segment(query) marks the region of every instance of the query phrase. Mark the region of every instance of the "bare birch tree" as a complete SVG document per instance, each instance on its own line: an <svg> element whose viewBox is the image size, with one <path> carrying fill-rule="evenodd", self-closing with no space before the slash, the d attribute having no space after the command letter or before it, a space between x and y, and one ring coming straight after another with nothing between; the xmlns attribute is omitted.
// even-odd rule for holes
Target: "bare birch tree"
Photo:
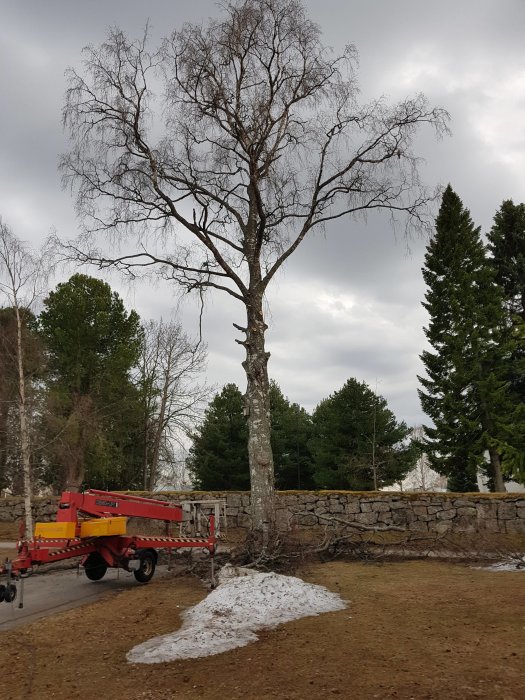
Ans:
<svg viewBox="0 0 525 700"><path fill-rule="evenodd" d="M71 70L63 120L72 140L71 151L62 158L64 181L72 187L87 233L110 233L121 240L135 233L138 247L127 254L104 254L94 242L71 246L78 259L131 272L155 266L159 274L189 290L219 289L243 304L247 320L235 327L244 335L238 342L245 346L246 397L254 531L263 542L274 521L274 483L270 431L269 389L263 300L271 279L311 231L341 217L383 209L400 214L408 225L421 226L431 194L421 186L412 141L420 125L429 124L440 132L446 129L448 116L444 110L431 107L422 94L389 106L381 99L359 106L355 73L356 51L349 46L339 58L322 45L320 29L308 19L299 0L240 0L223 3L223 16L204 25L188 24L168 37L157 50L149 50L147 36L132 42L121 30L112 30L103 45L85 49L83 70Z"/></svg>
<svg viewBox="0 0 525 700"><path fill-rule="evenodd" d="M8 488L16 496L24 493L23 473L21 459L18 401L19 393L19 377L17 352L18 338L16 310L10 306L0 308L0 494L3 488ZM26 412L32 445L38 439L39 421L43 396L43 379L45 363L43 344L36 331L36 320L32 312L23 307L20 312L22 323L22 345L24 354L24 367L26 395ZM33 478L38 478L34 470L41 465L40 455L37 459L32 458Z"/></svg>
<svg viewBox="0 0 525 700"><path fill-rule="evenodd" d="M16 320L14 312L11 308L1 308L0 313L0 450L0 491L7 487L13 490L13 474L11 468L11 463L18 460L15 454L19 456L18 428L13 431L12 426L14 409L17 404L18 388L18 370L16 358L17 337L16 326Z"/></svg>
<svg viewBox="0 0 525 700"><path fill-rule="evenodd" d="M144 336L139 367L140 372L139 383L143 400L144 414L144 453L143 464L144 490L154 490L159 478L159 463L166 452L171 454L172 450L162 448L171 443L183 444L183 440L200 416L203 405L208 396L208 389L196 381L204 368L206 357L206 347L199 343L192 343L179 324L173 321L166 322L162 320L149 322L144 328Z"/></svg>
<svg viewBox="0 0 525 700"><path fill-rule="evenodd" d="M24 342L24 315L32 306L39 294L44 276L43 258L32 253L0 218L0 290L8 305L13 309L16 321L16 348L15 352L17 376L17 403L19 422L20 448L23 478L25 525L27 536L31 538L33 529L31 507L32 487L31 464L31 442L29 421L28 398L26 387L26 364Z"/></svg>

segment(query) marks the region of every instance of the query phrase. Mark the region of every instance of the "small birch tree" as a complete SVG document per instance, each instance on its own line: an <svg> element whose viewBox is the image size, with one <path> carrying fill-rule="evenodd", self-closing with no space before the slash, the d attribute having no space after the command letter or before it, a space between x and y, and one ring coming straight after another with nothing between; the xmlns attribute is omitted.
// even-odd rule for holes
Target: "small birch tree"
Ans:
<svg viewBox="0 0 525 700"><path fill-rule="evenodd" d="M32 487L31 464L31 441L28 410L28 399L26 387L25 352L23 339L24 335L24 315L32 306L39 295L45 282L43 257L32 253L28 247L16 237L6 223L0 219L0 290L8 306L13 309L16 321L16 340L17 402L19 422L20 448L23 477L25 528L28 537L32 537L33 527L31 508Z"/></svg>
<svg viewBox="0 0 525 700"><path fill-rule="evenodd" d="M320 28L308 19L299 0L238 0L222 4L223 15L205 25L188 24L172 33L157 50L150 50L147 38L132 42L121 30L112 30L102 46L86 48L83 71L70 70L64 118L73 146L61 161L65 181L73 188L86 232L138 237L139 250L123 255L98 253L95 244L71 246L78 260L127 270L155 267L160 274L189 290L218 290L236 299L243 306L247 321L234 325L244 336L237 341L245 348L246 398L253 526L258 541L266 541L274 523L274 473L270 434L268 354L265 343L266 322L263 301L270 281L307 236L334 219L383 209L405 215L409 225L421 226L430 194L421 186L412 141L421 124L429 124L439 131L446 129L447 112L431 107L421 94L389 107L382 99L359 106L355 72L357 52L349 46L339 58L322 45ZM160 247L145 236L156 229L160 236ZM163 101L152 91L157 84Z"/></svg>

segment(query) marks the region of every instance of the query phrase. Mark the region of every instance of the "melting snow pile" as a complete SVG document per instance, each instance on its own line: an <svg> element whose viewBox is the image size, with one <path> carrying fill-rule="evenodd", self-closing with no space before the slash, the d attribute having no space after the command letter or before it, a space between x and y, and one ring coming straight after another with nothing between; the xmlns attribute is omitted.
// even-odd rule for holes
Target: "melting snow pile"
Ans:
<svg viewBox="0 0 525 700"><path fill-rule="evenodd" d="M475 567L482 569L492 571L514 571L512 572L520 571L525 573L525 558L522 562L510 561L505 561L497 563L483 567Z"/></svg>
<svg viewBox="0 0 525 700"><path fill-rule="evenodd" d="M303 617L344 609L346 604L338 595L321 586L306 583L297 578L271 573L260 573L225 566L221 573L221 584L201 602L183 614L184 622L179 631L151 639L135 647L128 653L127 658L131 663L156 663L185 658L196 658L221 653L257 641L256 631L265 628L272 628L282 623Z"/></svg>

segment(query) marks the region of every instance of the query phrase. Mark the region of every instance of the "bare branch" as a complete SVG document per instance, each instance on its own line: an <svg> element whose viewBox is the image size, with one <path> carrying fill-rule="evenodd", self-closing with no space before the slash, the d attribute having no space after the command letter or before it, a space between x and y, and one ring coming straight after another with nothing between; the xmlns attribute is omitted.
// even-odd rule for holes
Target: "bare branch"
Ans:
<svg viewBox="0 0 525 700"><path fill-rule="evenodd" d="M64 183L71 186L87 235L109 234L113 241L134 241L127 254L84 252L78 244L68 246L79 260L105 267L111 265L132 276L135 271L155 270L187 291L219 290L242 302L246 310L246 338L238 342L245 347L251 476L257 487L255 522L261 533L272 520L273 463L270 440L268 380L263 297L271 279L313 229L342 217L364 215L368 210L383 209L405 218L407 228L421 229L427 223L433 195L421 185L413 142L421 126L430 125L440 134L447 131L448 114L430 106L421 94L390 107L382 100L359 106L355 48L347 47L339 57L323 46L319 27L308 19L300 0L232 0L222 5L223 15L203 25L188 24L164 40L158 50L150 50L146 32L140 41L130 41L121 30L113 30L101 47L86 49L83 71L71 70L63 121L71 137L71 150L61 161ZM169 252L158 255L151 236Z"/></svg>
<svg viewBox="0 0 525 700"><path fill-rule="evenodd" d="M170 452L169 443L180 442L201 416L204 404L209 397L210 389L197 383L196 379L205 366L206 358L206 349L200 342L192 343L178 323L159 321L151 321L145 325L141 355L137 380L143 400L144 426L144 444L143 467L144 489L153 490L162 470L162 457L165 450Z"/></svg>
<svg viewBox="0 0 525 700"><path fill-rule="evenodd" d="M26 349L24 339L24 316L42 291L45 277L44 257L33 254L26 245L15 236L7 225L0 218L0 293L13 310L16 323L16 348L15 352L17 377L17 404L19 424L18 428L24 490L25 527L27 532L32 533L32 520L31 505L32 489L31 458L30 403L26 383Z"/></svg>

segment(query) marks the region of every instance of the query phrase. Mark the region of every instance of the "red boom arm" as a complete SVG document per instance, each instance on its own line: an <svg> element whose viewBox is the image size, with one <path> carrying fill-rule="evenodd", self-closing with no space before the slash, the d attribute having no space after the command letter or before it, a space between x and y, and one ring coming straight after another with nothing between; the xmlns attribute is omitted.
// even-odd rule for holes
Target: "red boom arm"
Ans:
<svg viewBox="0 0 525 700"><path fill-rule="evenodd" d="M168 522L181 522L183 518L183 511L181 506L172 504L156 499L149 499L128 495L91 489L83 493L63 492L59 502L56 522L77 522L77 511L95 517L124 516L162 520Z"/></svg>

